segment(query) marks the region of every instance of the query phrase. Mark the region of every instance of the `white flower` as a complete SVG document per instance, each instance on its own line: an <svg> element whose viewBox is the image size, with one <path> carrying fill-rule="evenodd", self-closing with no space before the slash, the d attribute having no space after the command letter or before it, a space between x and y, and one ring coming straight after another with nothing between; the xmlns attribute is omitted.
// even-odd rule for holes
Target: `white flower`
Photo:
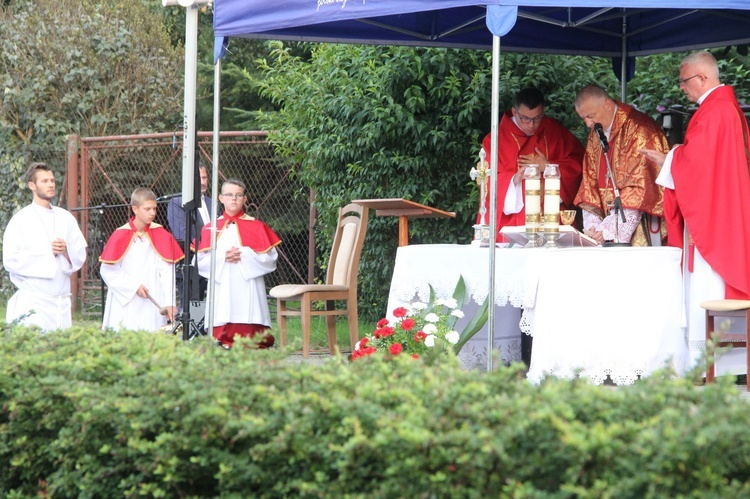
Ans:
<svg viewBox="0 0 750 499"><path fill-rule="evenodd" d="M422 329L423 332L429 335L431 335L437 333L437 328L438 327L433 324L426 324Z"/></svg>
<svg viewBox="0 0 750 499"><path fill-rule="evenodd" d="M423 310L427 308L429 306L428 305L422 302L415 302L411 304L412 311L413 310Z"/></svg>
<svg viewBox="0 0 750 499"><path fill-rule="evenodd" d="M457 302L455 298L451 297L452 298L445 299L443 304L449 308L454 309L457 307Z"/></svg>
<svg viewBox="0 0 750 499"><path fill-rule="evenodd" d="M438 322L440 320L439 316L435 313L431 312L426 315L425 318L426 321L432 323Z"/></svg>
<svg viewBox="0 0 750 499"><path fill-rule="evenodd" d="M430 347L434 347L435 341L436 336L435 336L431 334L424 339L424 342L425 346Z"/></svg>
<svg viewBox="0 0 750 499"><path fill-rule="evenodd" d="M465 314L459 309L454 309L456 310L452 310L450 315L454 316L458 318L463 318Z"/></svg>
<svg viewBox="0 0 750 499"><path fill-rule="evenodd" d="M459 338L459 333L454 330L449 332L445 335L445 339L452 344L456 344L458 342Z"/></svg>

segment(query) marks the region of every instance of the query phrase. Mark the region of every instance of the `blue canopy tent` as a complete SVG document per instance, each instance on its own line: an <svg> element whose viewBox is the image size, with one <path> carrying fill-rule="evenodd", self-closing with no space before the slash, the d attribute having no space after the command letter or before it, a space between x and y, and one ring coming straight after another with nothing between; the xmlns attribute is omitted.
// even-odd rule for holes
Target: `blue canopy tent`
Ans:
<svg viewBox="0 0 750 499"><path fill-rule="evenodd" d="M215 58L217 62L215 73L214 169L218 162L218 126L220 59L227 41L231 37L353 43L409 45L485 49L493 50L492 107L492 140L496 142L499 113L497 100L500 39L505 51L559 54L605 56L620 59L615 68L618 74L627 73L635 56L665 52L750 43L750 2L746 0L715 0L707 10L705 0L276 0L214 0ZM496 227L495 195L497 156L491 158L491 227ZM493 348L493 307L490 307L489 350ZM489 282L494 283L494 251L490 251ZM490 284L488 299L494 302L494 289ZM216 199L216 174L212 197ZM210 325L212 313L209 309L207 321ZM624 95L626 78L621 78ZM493 369L488 356L488 370ZM493 247L495 231L491 230Z"/></svg>
<svg viewBox="0 0 750 499"><path fill-rule="evenodd" d="M226 37L242 37L330 42L409 45L488 49L492 48L492 35L486 25L487 7L518 6L515 26L501 38L503 51L604 56L618 58L710 47L750 43L750 5L744 0L718 0L707 10L705 2L694 0L443 0L332 0L285 0L273 2L237 0L215 0L214 34L220 42Z"/></svg>

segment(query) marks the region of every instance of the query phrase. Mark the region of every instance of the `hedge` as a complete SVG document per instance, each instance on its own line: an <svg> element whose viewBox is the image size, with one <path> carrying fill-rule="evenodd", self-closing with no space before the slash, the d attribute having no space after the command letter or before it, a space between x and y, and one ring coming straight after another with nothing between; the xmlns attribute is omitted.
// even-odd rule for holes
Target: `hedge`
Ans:
<svg viewBox="0 0 750 499"><path fill-rule="evenodd" d="M349 363L340 357L320 365L288 361L283 350L258 351L238 346L228 352L201 338L185 344L172 335L122 332L118 334L79 328L43 335L24 328L4 329L0 351L0 496L9 497L44 495L55 497L542 497L747 497L750 493L750 410L729 379L700 389L691 381L660 372L629 387L593 386L584 381L548 379L539 385L528 384L519 367L502 367L491 373L462 370L453 358L432 367L411 359L364 359Z"/></svg>

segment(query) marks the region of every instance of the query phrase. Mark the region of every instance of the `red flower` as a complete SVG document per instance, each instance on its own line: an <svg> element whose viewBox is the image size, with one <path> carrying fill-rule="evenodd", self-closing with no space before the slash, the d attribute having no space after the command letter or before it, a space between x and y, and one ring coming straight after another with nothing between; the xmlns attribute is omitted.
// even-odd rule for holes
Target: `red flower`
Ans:
<svg viewBox="0 0 750 499"><path fill-rule="evenodd" d="M401 353L403 349L403 346L399 343L395 343L391 345L390 344L389 351L390 353L395 356Z"/></svg>
<svg viewBox="0 0 750 499"><path fill-rule="evenodd" d="M423 340L427 337L427 334L422 331L418 331L414 336L414 340L417 342L419 342Z"/></svg>
<svg viewBox="0 0 750 499"><path fill-rule="evenodd" d="M368 356L376 352L378 350L374 347L365 347L355 351L352 354L352 360L357 359L363 357Z"/></svg>
<svg viewBox="0 0 750 499"><path fill-rule="evenodd" d="M419 359L419 355L415 353L414 352L411 356L412 359Z"/></svg>
<svg viewBox="0 0 750 499"><path fill-rule="evenodd" d="M376 339L378 339L393 335L395 332L394 328L386 326L387 327L382 327L375 330L373 334Z"/></svg>
<svg viewBox="0 0 750 499"><path fill-rule="evenodd" d="M407 318L402 321L401 325L402 329L407 331L411 330L414 326L415 325L415 321L411 318Z"/></svg>
<svg viewBox="0 0 750 499"><path fill-rule="evenodd" d="M360 340L359 344L360 348L362 348L366 346L369 341L369 339L368 337L364 337Z"/></svg>
<svg viewBox="0 0 750 499"><path fill-rule="evenodd" d="M397 307L393 312L394 317L400 318L406 316L407 312L406 308L402 307Z"/></svg>
<svg viewBox="0 0 750 499"><path fill-rule="evenodd" d="M380 328L385 326L389 323L387 319L386 318L382 318L377 324L377 327Z"/></svg>

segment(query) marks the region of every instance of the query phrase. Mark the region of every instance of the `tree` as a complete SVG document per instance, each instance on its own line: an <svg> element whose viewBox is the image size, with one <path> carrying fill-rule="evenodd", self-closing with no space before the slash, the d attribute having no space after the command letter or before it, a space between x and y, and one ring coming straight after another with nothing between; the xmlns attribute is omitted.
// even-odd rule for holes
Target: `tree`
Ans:
<svg viewBox="0 0 750 499"><path fill-rule="evenodd" d="M171 46L159 18L152 14L142 3L123 0L102 3L94 0L44 0L28 3L22 0L2 10L2 54L1 62L4 92L0 125L5 133L9 132L29 146L38 135L62 145L66 134L73 133L89 136L143 132L168 128L178 119L182 93L182 69L179 52Z"/></svg>
<svg viewBox="0 0 750 499"><path fill-rule="evenodd" d="M30 160L51 160L56 167L63 164L66 137L70 134L93 136L140 133L174 129L181 120L183 67L180 52L171 45L160 18L143 3L124 0L99 1L95 0L14 0L0 6L0 167L0 175L17 182L7 182L0 189L0 220L3 226L18 207L28 201L28 192L17 188L26 186L20 179Z"/></svg>

